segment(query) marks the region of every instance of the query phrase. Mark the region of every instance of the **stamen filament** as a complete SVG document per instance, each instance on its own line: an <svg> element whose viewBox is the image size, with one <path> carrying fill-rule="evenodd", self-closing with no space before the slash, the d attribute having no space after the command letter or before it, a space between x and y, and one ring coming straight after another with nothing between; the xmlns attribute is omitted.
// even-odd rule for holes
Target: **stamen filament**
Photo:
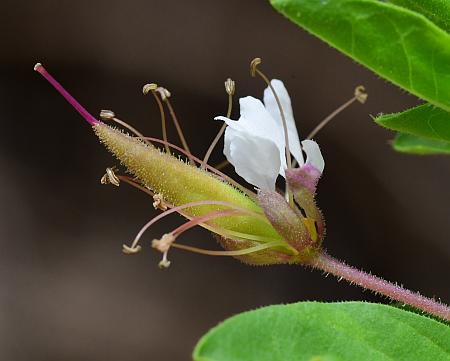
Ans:
<svg viewBox="0 0 450 361"><path fill-rule="evenodd" d="M135 135L140 138L145 138L143 134L141 133L135 128L129 124L115 116L114 112L113 112L109 110L101 110L100 114L100 118L103 120L109 121L110 120L124 127L130 131ZM144 139L143 141L147 143L149 143Z"/></svg>
<svg viewBox="0 0 450 361"><path fill-rule="evenodd" d="M195 247L174 243L173 242L172 247L177 248L196 253L213 256L239 256L248 254L260 251L266 249L270 248L275 247L281 244L279 241L275 241L263 244L252 247L246 249L231 251L221 251L207 250Z"/></svg>
<svg viewBox="0 0 450 361"><path fill-rule="evenodd" d="M95 125L100 122L90 114L75 98L66 91L60 83L53 78L51 74L47 72L45 68L39 62L34 66L34 70L38 72L58 91L75 109L91 126Z"/></svg>
<svg viewBox="0 0 450 361"><path fill-rule="evenodd" d="M116 175L119 180L124 182L136 188L137 189L142 191L146 193L152 197L154 196L154 192L146 188L133 180L132 179L131 177L120 175Z"/></svg>
<svg viewBox="0 0 450 361"><path fill-rule="evenodd" d="M172 106L168 96L164 96L162 99L168 108L170 114L177 131L178 135L183 146L183 147L188 154L192 154L184 136L183 132L180 125L175 112ZM192 155L188 155L189 160L193 163Z"/></svg>
<svg viewBox="0 0 450 361"><path fill-rule="evenodd" d="M251 73L253 77L256 74L258 74L268 86L272 92L276 101L281 116L283 127L285 142L285 150L287 165L288 169L292 168L292 163L290 150L289 143L289 138L286 119L281 103L277 94L270 81L266 75L256 67L261 63L261 58L255 58L251 63Z"/></svg>
<svg viewBox="0 0 450 361"><path fill-rule="evenodd" d="M212 142L206 153L200 168L204 169L206 165L213 150L222 136L227 126L225 122L224 122L216 136ZM227 79L225 83L225 87L226 91L228 94L228 108L226 118L230 118L232 110L233 98L234 90L234 83L231 79Z"/></svg>
<svg viewBox="0 0 450 361"><path fill-rule="evenodd" d="M130 249L135 249L138 245L140 239L147 229L161 219L175 212L178 212L186 208L204 205L220 205L228 207L234 210L237 210L255 216L265 219L263 214L241 208L230 203L225 202L221 201L209 200L199 201L187 203L179 206L174 207L160 214L152 219L144 225L134 239Z"/></svg>
<svg viewBox="0 0 450 361"><path fill-rule="evenodd" d="M203 216L196 217L180 226L170 233L177 237L186 231L202 223L221 217L229 216L234 215L244 215L247 213L233 209L231 210L222 210L214 212L209 213Z"/></svg>
<svg viewBox="0 0 450 361"><path fill-rule="evenodd" d="M310 133L306 138L306 140L312 139L316 134L328 124L331 120L357 100L361 103L365 103L367 96L364 87L360 86L355 89L355 95L350 99L336 109L321 121Z"/></svg>
<svg viewBox="0 0 450 361"><path fill-rule="evenodd" d="M168 141L166 125L166 118L163 105L162 105L161 101L156 93L157 85L152 83L153 84L146 84L143 88L143 92L145 96L150 90L152 94L155 99L156 103L157 103L160 114L161 121L162 133L163 140L167 142ZM167 153L170 153L170 149L167 144L165 144L165 148Z"/></svg>

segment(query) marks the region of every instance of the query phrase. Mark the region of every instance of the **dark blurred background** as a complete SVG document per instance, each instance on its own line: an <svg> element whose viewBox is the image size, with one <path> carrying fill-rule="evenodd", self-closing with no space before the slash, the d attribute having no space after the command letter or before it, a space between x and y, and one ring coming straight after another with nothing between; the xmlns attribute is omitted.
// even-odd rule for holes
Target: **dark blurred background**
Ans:
<svg viewBox="0 0 450 361"><path fill-rule="evenodd" d="M210 328L229 316L265 305L300 301L385 300L315 271L293 266L248 267L231 258L213 258L174 250L169 254L173 265L165 272L156 267L161 256L147 247L137 256L123 256L120 245L130 242L140 227L155 214L150 199L130 187L101 186L99 180L106 167L117 164L93 136L86 123L32 68L39 60L95 115L102 108L110 109L150 136L161 137L159 114L150 96L144 97L140 89L144 83L156 82L172 90L172 100L194 153L202 157L220 125L211 118L226 112L227 101L222 82L229 76L237 81L237 96L262 96L263 82L248 77L248 63L255 56L263 57L263 69L269 76L283 79L290 92L300 133L306 135L322 118L352 96L354 87L364 83L370 94L366 105L355 104L317 136L326 160L325 175L320 182L318 200L328 222L326 248L335 256L416 291L450 302L448 282L449 245L450 170L448 158L411 156L394 153L388 143L393 134L375 125L368 115L401 110L419 102L304 32L274 11L266 1L249 0L155 1L2 1L0 7L1 50L0 89L1 142L0 165L0 360L188 360L195 342ZM215 248L215 239L199 227L185 235L180 242ZM182 221L176 215L152 228L144 239L148 241L170 230ZM212 157L212 164L222 161L221 144ZM177 136L171 126L170 138L177 143ZM235 106L234 119L240 114Z"/></svg>

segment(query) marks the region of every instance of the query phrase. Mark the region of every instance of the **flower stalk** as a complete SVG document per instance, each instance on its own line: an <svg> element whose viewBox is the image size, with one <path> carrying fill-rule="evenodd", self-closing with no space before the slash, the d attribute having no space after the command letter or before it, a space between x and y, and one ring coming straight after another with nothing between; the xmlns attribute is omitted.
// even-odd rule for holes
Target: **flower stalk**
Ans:
<svg viewBox="0 0 450 361"><path fill-rule="evenodd" d="M339 279L344 279L350 283L383 295L393 300L406 304L450 322L450 307L442 303L413 292L395 284L389 282L383 279L350 266L342 262L323 252L308 262L308 265L314 268L336 276Z"/></svg>

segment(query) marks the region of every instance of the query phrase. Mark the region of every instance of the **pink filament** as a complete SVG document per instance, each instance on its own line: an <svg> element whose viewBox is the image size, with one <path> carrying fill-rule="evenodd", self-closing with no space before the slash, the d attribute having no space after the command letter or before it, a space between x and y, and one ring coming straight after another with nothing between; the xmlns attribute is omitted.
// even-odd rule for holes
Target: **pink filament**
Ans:
<svg viewBox="0 0 450 361"><path fill-rule="evenodd" d="M230 210L223 210L209 213L203 216L197 217L185 223L177 228L171 232L174 236L178 237L179 235L192 228L202 223L221 217L235 215L244 215L245 213L241 211L232 209Z"/></svg>
<svg viewBox="0 0 450 361"><path fill-rule="evenodd" d="M132 248L136 247L139 240L148 228L154 224L161 219L175 212L179 212L183 209L203 205L221 205L226 206L244 213L257 215L262 217L262 215L236 206L227 202L210 200L201 201L193 202L177 206L162 213L152 219L146 224L143 226L135 238L131 247Z"/></svg>
<svg viewBox="0 0 450 361"><path fill-rule="evenodd" d="M40 63L35 65L34 70L38 72L58 91L75 109L90 125L95 125L101 123L97 119L92 116L78 101L64 89L62 85L52 77Z"/></svg>

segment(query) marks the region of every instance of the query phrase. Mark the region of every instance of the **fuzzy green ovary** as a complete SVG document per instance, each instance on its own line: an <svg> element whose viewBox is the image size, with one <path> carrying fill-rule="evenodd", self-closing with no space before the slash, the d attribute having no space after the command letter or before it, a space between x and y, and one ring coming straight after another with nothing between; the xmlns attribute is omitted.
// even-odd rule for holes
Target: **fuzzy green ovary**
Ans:
<svg viewBox="0 0 450 361"><path fill-rule="evenodd" d="M96 134L109 151L115 155L128 170L144 183L148 187L157 193L161 193L166 201L176 206L192 202L207 200L214 200L227 202L244 209L263 214L262 209L247 196L228 184L212 176L208 173L185 163L181 160L158 149L107 125L100 123L93 127ZM264 220L255 216L238 215L218 218L209 222L227 230L235 231L275 239L282 239L272 226ZM216 205L204 205L183 209L184 213L192 217L201 216L219 210L227 209L227 207Z"/></svg>

